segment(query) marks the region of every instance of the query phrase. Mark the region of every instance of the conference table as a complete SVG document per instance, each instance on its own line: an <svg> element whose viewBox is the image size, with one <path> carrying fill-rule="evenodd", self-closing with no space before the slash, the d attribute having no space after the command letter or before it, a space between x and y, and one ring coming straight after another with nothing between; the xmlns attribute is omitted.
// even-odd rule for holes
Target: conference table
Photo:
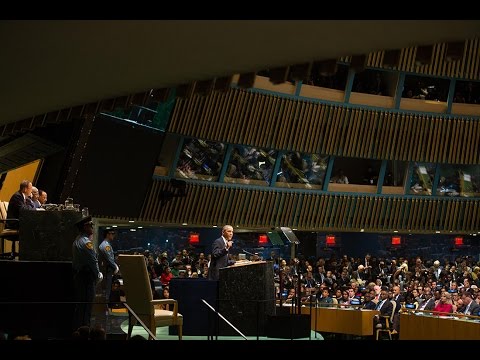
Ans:
<svg viewBox="0 0 480 360"><path fill-rule="evenodd" d="M468 318L449 315L433 315L425 313L419 314L415 314L409 312L400 314L400 329L399 340L480 340L480 317L473 317Z"/></svg>
<svg viewBox="0 0 480 360"><path fill-rule="evenodd" d="M358 336L369 336L373 335L373 317L380 312L376 310L369 310L357 308L345 308L333 306L333 307L310 307L307 305L301 307L301 314L311 314L311 329L316 331L334 333L355 335Z"/></svg>

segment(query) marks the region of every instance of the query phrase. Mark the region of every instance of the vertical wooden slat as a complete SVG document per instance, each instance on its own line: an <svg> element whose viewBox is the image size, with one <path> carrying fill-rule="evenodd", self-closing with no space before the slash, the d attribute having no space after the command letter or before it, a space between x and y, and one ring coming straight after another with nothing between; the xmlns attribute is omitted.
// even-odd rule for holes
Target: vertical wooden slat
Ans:
<svg viewBox="0 0 480 360"><path fill-rule="evenodd" d="M351 156L352 142L354 141L355 135L358 133L354 130L357 126L359 110L357 109L353 109L352 114L351 112L350 120L346 137L346 142L344 154L348 157Z"/></svg>
<svg viewBox="0 0 480 360"><path fill-rule="evenodd" d="M319 151L322 155L326 153L326 146L328 139L326 132L326 129L328 129L328 115L332 108L332 106L322 104L321 107L321 111L319 119L318 136L319 141L318 146Z"/></svg>
<svg viewBox="0 0 480 360"><path fill-rule="evenodd" d="M321 108L320 104L312 103L311 106L311 113L309 116L309 122L310 120L308 131L306 131L306 140L304 146L303 151L307 153L316 153L317 149L316 150L316 145L318 142L317 129L319 124L318 118L320 113Z"/></svg>
<svg viewBox="0 0 480 360"><path fill-rule="evenodd" d="M269 110L269 114L266 120L266 124L265 131L263 138L264 138L263 143L266 148L277 148L275 142L275 137L278 132L279 117L279 113L284 105L284 99L277 97L275 97L272 103L271 109Z"/></svg>
<svg viewBox="0 0 480 360"><path fill-rule="evenodd" d="M478 164L480 161L480 151L476 150L480 148L480 121L474 121L474 129L472 136L473 145L472 147L473 151L473 155L471 163L474 164Z"/></svg>
<svg viewBox="0 0 480 360"><path fill-rule="evenodd" d="M175 102L171 117L169 123L168 121L167 131L170 132L177 132L177 126L180 117L180 113L182 108L181 103L181 99L177 99Z"/></svg>
<svg viewBox="0 0 480 360"><path fill-rule="evenodd" d="M295 149L294 144L295 140L298 136L299 133L298 130L301 125L301 118L306 107L306 103L303 101L296 101L296 107L295 112L291 115L293 115L289 124L288 130L287 130L289 134L286 140L284 149L291 150Z"/></svg>
<svg viewBox="0 0 480 360"><path fill-rule="evenodd" d="M307 145L311 140L311 132L313 120L312 114L313 110L316 106L310 102L307 107L301 122L302 126L298 131L299 135L296 142L293 146L301 152L309 152Z"/></svg>
<svg viewBox="0 0 480 360"><path fill-rule="evenodd" d="M287 99L282 99L281 102L281 106L279 110L278 117L276 121L277 123L277 130L274 135L272 141L272 147L279 149L282 149L281 144L283 136L285 125L286 127L286 119L285 121L286 116L285 114L289 111L292 105L291 101Z"/></svg>
<svg viewBox="0 0 480 360"><path fill-rule="evenodd" d="M324 227L328 226L326 219L326 216L328 205L329 207L328 203L330 199L330 196L324 195L320 195L321 201L319 205L320 207L319 206L320 211L317 212L317 216L316 218L315 225L320 227Z"/></svg>

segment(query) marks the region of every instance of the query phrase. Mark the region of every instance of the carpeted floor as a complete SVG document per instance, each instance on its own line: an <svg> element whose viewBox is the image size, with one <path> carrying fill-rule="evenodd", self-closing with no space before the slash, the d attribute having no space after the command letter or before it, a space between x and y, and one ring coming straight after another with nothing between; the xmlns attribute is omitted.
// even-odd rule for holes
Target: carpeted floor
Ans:
<svg viewBox="0 0 480 360"><path fill-rule="evenodd" d="M178 340L178 335L169 335L169 327L165 326L166 327L158 327L157 329L156 336L158 340ZM132 333L132 335L139 335L147 339L147 332L140 326L134 326ZM319 334L311 330L311 338L305 338L293 339L296 340L323 340L323 337ZM208 340L208 336L194 336L184 335L181 340ZM245 340L240 336L218 336L218 338L214 337L214 340ZM121 324L121 328L124 333L126 333L128 329L128 320L126 320ZM263 336L260 336L258 340L290 340L290 339L271 338ZM257 340L257 338L256 336L247 336L247 340Z"/></svg>

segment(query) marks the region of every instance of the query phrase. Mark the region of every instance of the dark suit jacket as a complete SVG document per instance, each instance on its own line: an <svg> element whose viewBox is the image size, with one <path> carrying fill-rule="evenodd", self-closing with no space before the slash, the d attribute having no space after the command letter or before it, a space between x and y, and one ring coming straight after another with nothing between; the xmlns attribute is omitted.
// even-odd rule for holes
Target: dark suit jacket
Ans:
<svg viewBox="0 0 480 360"><path fill-rule="evenodd" d="M426 300L426 304L424 308L422 308L424 304L422 303L419 307L419 309L424 310L433 310L435 306L435 300L433 296L430 299Z"/></svg>
<svg viewBox="0 0 480 360"><path fill-rule="evenodd" d="M7 217L9 219L19 219L20 209L33 210L32 205L33 207L33 202L29 203L26 202L21 192L17 191L18 192L14 193L10 199L8 206ZM18 228L18 222L7 222L7 228Z"/></svg>
<svg viewBox="0 0 480 360"><path fill-rule="evenodd" d="M405 301L404 295L400 294L398 295L398 299L395 299L396 296L394 296L392 300L396 302L395 314L396 312L397 314L400 310L402 305Z"/></svg>
<svg viewBox="0 0 480 360"><path fill-rule="evenodd" d="M385 302L380 309L376 309L379 310L381 315L384 316L391 316L393 309L393 305L390 300L386 300Z"/></svg>
<svg viewBox="0 0 480 360"><path fill-rule="evenodd" d="M379 318L377 322L381 323L385 327L386 319L382 317L385 316L390 317L392 313L393 309L393 305L391 301L387 299L383 305L382 304L381 308L375 310L381 311L380 312L381 317ZM380 302L382 301L381 299Z"/></svg>
<svg viewBox="0 0 480 360"><path fill-rule="evenodd" d="M213 280L219 280L219 269L228 266L228 252L225 247L225 242L222 236L213 242L212 247L212 254L209 268L208 273L208 279Z"/></svg>
<svg viewBox="0 0 480 360"><path fill-rule="evenodd" d="M472 300L469 310L471 316L472 315L479 316L480 306L474 301L476 300Z"/></svg>

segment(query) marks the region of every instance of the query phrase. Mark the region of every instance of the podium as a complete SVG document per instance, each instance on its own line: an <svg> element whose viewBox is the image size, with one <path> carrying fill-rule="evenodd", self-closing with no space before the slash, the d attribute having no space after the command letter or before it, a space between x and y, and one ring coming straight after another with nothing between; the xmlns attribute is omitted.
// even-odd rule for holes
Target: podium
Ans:
<svg viewBox="0 0 480 360"><path fill-rule="evenodd" d="M267 317L275 314L275 304L274 281L273 266L272 262L259 261L257 262L237 262L235 265L220 269L219 273L218 308L220 313L239 330L245 335L254 336L263 336L265 333L265 328ZM219 335L239 336L234 330L220 318L219 323Z"/></svg>
<svg viewBox="0 0 480 360"><path fill-rule="evenodd" d="M72 211L36 211L29 210L20 212L19 220L20 224L19 231L19 259L31 261L72 261L72 245L79 232L75 224L77 221L81 220L82 216L80 212Z"/></svg>

